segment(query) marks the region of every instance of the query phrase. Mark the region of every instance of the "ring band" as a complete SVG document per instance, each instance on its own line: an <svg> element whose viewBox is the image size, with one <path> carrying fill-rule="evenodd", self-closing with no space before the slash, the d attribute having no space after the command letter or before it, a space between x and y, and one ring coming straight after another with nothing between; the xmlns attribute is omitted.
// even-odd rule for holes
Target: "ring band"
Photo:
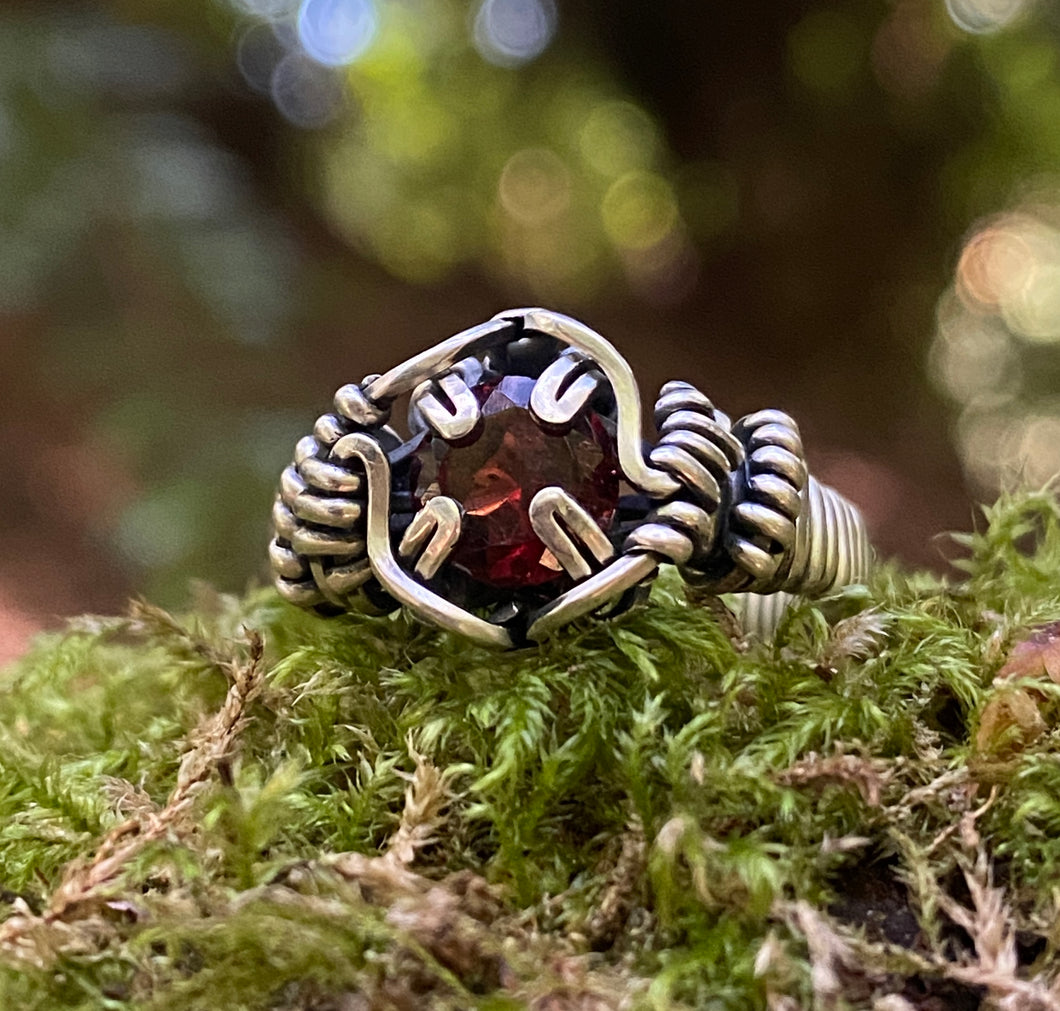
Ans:
<svg viewBox="0 0 1060 1011"><path fill-rule="evenodd" d="M511 310L427 349L389 371L338 389L333 412L320 417L283 473L274 508L270 560L278 592L289 602L336 614L364 597L386 611L404 605L419 618L492 647L511 648L542 640L586 613L611 616L628 606L662 563L675 563L685 578L710 592L747 594L743 622L764 632L774 626L792 594L814 596L866 578L873 556L858 508L808 474L797 425L782 411L762 410L732 422L697 389L684 381L664 384L654 405L655 444L641 441L641 398L630 366L606 339L573 318L542 309ZM392 405L409 394L407 439L389 425Z"/></svg>

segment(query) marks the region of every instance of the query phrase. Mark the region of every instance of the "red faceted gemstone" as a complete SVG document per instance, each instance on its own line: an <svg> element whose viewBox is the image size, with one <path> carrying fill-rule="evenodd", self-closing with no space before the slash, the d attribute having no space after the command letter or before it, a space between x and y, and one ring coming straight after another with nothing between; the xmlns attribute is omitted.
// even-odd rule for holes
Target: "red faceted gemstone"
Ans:
<svg viewBox="0 0 1060 1011"><path fill-rule="evenodd" d="M610 527L619 498L619 469L614 439L607 422L594 412L586 412L563 434L553 434L540 427L527 409L535 380L513 375L496 382L478 384L471 389L481 405L482 421L471 440L452 445L437 437L418 451L422 465L416 492L421 502L441 493L462 504L464 511L461 536L449 560L477 581L501 588L544 584L561 576L563 569L534 532L529 519L529 506L536 493L547 486L559 486L572 495L605 530Z"/></svg>

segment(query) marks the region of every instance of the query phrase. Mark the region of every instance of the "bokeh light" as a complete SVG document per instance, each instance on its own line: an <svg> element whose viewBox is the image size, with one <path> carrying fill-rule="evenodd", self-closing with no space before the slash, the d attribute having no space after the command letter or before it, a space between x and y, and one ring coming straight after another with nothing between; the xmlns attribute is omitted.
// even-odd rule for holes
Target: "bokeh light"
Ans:
<svg viewBox="0 0 1060 1011"><path fill-rule="evenodd" d="M344 95L341 84L329 70L310 57L298 51L288 53L275 65L270 78L270 93L278 111L289 122L298 127L309 129L319 128L331 122L342 108Z"/></svg>
<svg viewBox="0 0 1060 1011"><path fill-rule="evenodd" d="M1054 350L1060 343L1060 190L1039 187L1034 200L979 222L965 241L957 263L953 286L938 303L938 323L930 357L932 379L958 404L957 445L966 472L979 491L989 494L1015 484L1043 484L1060 472L1060 404L1055 395L1054 377L1059 370Z"/></svg>
<svg viewBox="0 0 1060 1011"><path fill-rule="evenodd" d="M273 76L276 67L285 54L284 46L269 24L261 23L249 26L241 33L236 48L236 64L244 80L251 89L260 94L270 95Z"/></svg>
<svg viewBox="0 0 1060 1011"><path fill-rule="evenodd" d="M851 97L853 84L862 71L865 61L866 40L861 22L850 13L840 9L818 8L806 15L793 29L788 39L788 57L792 73L803 86L820 96L833 100L842 100Z"/></svg>
<svg viewBox="0 0 1060 1011"><path fill-rule="evenodd" d="M943 319L944 310L940 312L939 332L932 349L931 372L934 379L951 396L960 403L977 407L1009 401L1018 394L1022 380L1021 360L1015 343L1002 323L995 319L966 316L958 307L947 319Z"/></svg>
<svg viewBox="0 0 1060 1011"><path fill-rule="evenodd" d="M13 601L7 598L7 594L0 593L0 666L10 663L25 651L32 637L41 630L42 624L39 620L26 613Z"/></svg>
<svg viewBox="0 0 1060 1011"><path fill-rule="evenodd" d="M1015 335L1029 341L1051 343L1060 340L1060 230L1030 212L1009 213L982 228L966 243L957 268L957 289L973 310L998 313Z"/></svg>
<svg viewBox="0 0 1060 1011"><path fill-rule="evenodd" d="M870 53L871 66L878 81L887 92L908 103L923 101L939 83L941 73L953 44L952 33L945 30L945 22L936 17L933 7L918 0L897 0L872 39Z"/></svg>
<svg viewBox="0 0 1060 1011"><path fill-rule="evenodd" d="M235 8L258 18L268 21L283 21L291 18L298 9L300 0L229 0Z"/></svg>
<svg viewBox="0 0 1060 1011"><path fill-rule="evenodd" d="M517 152L507 161L501 173L498 185L498 195L501 205L512 218L524 225L542 225L550 222L569 209L571 198L571 184L570 171L562 160L551 150L542 148L528 148Z"/></svg>
<svg viewBox="0 0 1060 1011"><path fill-rule="evenodd" d="M301 44L307 54L318 62L330 66L339 66L351 63L365 52L374 38L378 25L378 17L374 0L303 0L298 16L298 33Z"/></svg>
<svg viewBox="0 0 1060 1011"><path fill-rule="evenodd" d="M657 245L668 237L678 221L678 210L673 189L665 179L653 172L635 171L624 174L611 185L604 196L601 206L601 213L605 231L617 247L627 250L642 251Z"/></svg>
<svg viewBox="0 0 1060 1011"><path fill-rule="evenodd" d="M1019 429L1020 445L1015 456L1022 466L1021 480L1031 486L1040 487L1060 476L1060 403L1054 403L1052 413L1035 413L1025 417Z"/></svg>
<svg viewBox="0 0 1060 1011"><path fill-rule="evenodd" d="M946 0L946 8L954 23L963 30L975 34L983 34L993 32L1010 25L1029 8L1031 0Z"/></svg>
<svg viewBox="0 0 1060 1011"><path fill-rule="evenodd" d="M188 65L169 33L147 26L124 26L120 28L96 24L56 32L47 49L47 61L61 77L86 89L124 93L134 89L145 95L168 93L182 87L188 82Z"/></svg>
<svg viewBox="0 0 1060 1011"><path fill-rule="evenodd" d="M644 248L630 248L623 251L622 260L629 283L645 300L657 304L671 304L680 302L689 295L699 277L700 258L686 231L680 227L673 227L659 242Z"/></svg>
<svg viewBox="0 0 1060 1011"><path fill-rule="evenodd" d="M555 34L557 23L557 12L553 0L482 0L474 19L473 28L474 44L484 59L500 66L516 66L534 59L546 49Z"/></svg>
<svg viewBox="0 0 1060 1011"><path fill-rule="evenodd" d="M578 139L580 151L586 163L606 178L614 178L628 171L649 169L653 167L660 145L657 128L649 115L634 103L626 101L610 101L598 105L592 110L580 132Z"/></svg>

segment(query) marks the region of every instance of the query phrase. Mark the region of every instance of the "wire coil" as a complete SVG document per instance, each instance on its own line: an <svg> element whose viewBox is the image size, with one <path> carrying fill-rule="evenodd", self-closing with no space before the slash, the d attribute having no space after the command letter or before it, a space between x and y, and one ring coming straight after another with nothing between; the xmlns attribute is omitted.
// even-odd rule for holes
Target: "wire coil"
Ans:
<svg viewBox="0 0 1060 1011"><path fill-rule="evenodd" d="M335 413L319 416L310 434L297 442L293 462L283 471L272 515L275 534L268 549L277 590L287 601L307 608L327 604L339 607L348 606L350 596L373 574L368 558L365 523L365 473L362 466L335 459L331 452L340 439L354 431L386 425L390 410L369 402L357 384L346 384L335 393Z"/></svg>

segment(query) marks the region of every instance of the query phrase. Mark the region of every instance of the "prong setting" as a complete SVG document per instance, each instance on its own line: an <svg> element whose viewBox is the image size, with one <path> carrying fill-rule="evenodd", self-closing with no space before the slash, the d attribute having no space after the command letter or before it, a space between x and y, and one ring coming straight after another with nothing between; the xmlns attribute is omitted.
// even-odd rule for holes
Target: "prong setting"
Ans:
<svg viewBox="0 0 1060 1011"><path fill-rule="evenodd" d="M414 562L414 572L424 580L430 580L446 562L460 536L462 509L455 500L446 496L437 496L428 500L416 514L402 537L398 550L400 557L408 562Z"/></svg>
<svg viewBox="0 0 1060 1011"><path fill-rule="evenodd" d="M585 579L613 557L615 552L611 542L590 514L566 490L553 486L542 489L534 496L529 509L530 520L535 532L570 577L575 580Z"/></svg>
<svg viewBox="0 0 1060 1011"><path fill-rule="evenodd" d="M479 404L464 378L455 372L450 372L435 380L428 380L418 386L413 392L410 404L410 416L419 415L410 427L419 428L419 420L438 436L449 441L455 441L465 438L473 432L481 417Z"/></svg>
<svg viewBox="0 0 1060 1011"><path fill-rule="evenodd" d="M530 403L530 411L543 425L558 426L570 424L577 415L584 410L604 382L604 377L595 367L591 359L578 351L567 350L545 369L535 384Z"/></svg>

